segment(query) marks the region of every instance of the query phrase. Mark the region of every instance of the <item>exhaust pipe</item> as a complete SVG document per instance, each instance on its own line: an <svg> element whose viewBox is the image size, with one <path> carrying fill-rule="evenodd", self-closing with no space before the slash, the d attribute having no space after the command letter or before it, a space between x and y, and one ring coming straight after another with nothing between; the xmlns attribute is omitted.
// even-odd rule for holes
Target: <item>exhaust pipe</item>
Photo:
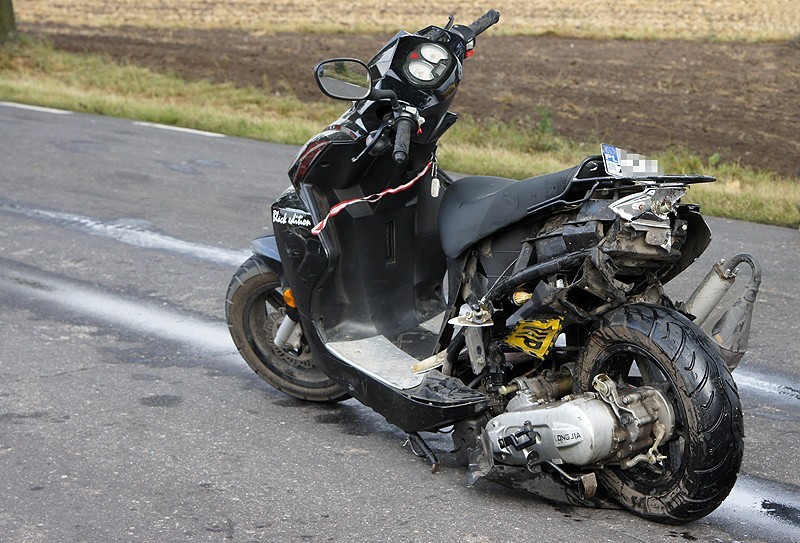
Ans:
<svg viewBox="0 0 800 543"><path fill-rule="evenodd" d="M752 273L750 281L743 295L733 303L712 328L711 336L715 341L728 367L732 372L738 365L747 349L754 304L761 284L761 268L759 264L750 254L740 254L732 258L728 266L735 276L735 269L738 264L745 263L751 267Z"/></svg>
<svg viewBox="0 0 800 543"><path fill-rule="evenodd" d="M737 366L746 352L750 330L754 304L761 284L761 267L755 258L748 254L737 254L726 265L724 260L715 264L684 305L684 311L695 316L695 323L701 326L729 290L735 281L738 271L737 266L743 263L748 264L752 270L751 279L745 291L722 316L712 328L710 336L717 344L718 349L730 370L733 371Z"/></svg>
<svg viewBox="0 0 800 543"><path fill-rule="evenodd" d="M735 271L730 271L730 266L724 268L725 260L723 259L715 264L688 299L685 304L684 310L688 313L695 316L694 322L701 327L715 307L718 305L734 283L736 278Z"/></svg>

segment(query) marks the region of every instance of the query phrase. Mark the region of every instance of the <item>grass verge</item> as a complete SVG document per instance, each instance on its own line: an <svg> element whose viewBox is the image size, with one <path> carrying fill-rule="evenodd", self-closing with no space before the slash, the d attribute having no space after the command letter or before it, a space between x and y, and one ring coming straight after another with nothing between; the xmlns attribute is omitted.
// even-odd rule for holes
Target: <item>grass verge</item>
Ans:
<svg viewBox="0 0 800 543"><path fill-rule="evenodd" d="M301 102L294 97L253 88L238 88L231 85L186 81L169 74L159 74L139 67L118 64L98 55L82 55L60 52L28 38L0 47L0 100L12 101L181 126L280 143L300 145L344 110L342 102ZM599 142L579 143L564 140L553 133L545 111L540 111L539 119L528 123L508 124L463 118L443 140L440 146L440 158L443 168L470 173L522 178L571 166L587 155L597 153ZM701 204L707 214L784 226L797 226L800 221L800 183L769 172L758 172L735 164L719 163L718 157L701 158L682 149L656 155L666 171L700 173L719 177L717 183L692 187L687 199Z"/></svg>

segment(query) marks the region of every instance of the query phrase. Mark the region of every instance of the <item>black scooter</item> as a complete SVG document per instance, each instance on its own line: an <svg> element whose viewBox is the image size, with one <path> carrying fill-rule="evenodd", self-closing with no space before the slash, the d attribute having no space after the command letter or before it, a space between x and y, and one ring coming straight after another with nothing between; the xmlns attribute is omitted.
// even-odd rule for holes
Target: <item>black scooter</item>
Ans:
<svg viewBox="0 0 800 543"><path fill-rule="evenodd" d="M499 13L491 11L470 25L433 26L394 36L368 64L351 58L323 61L314 72L324 94L354 103L344 115L303 146L289 170L291 185L272 206L273 235L252 241L253 256L235 273L228 290L226 313L232 337L248 364L269 384L299 399L327 402L354 397L408 433L415 450L437 467L437 457L419 434L452 426L456 457L469 466L469 483L484 477L552 499L591 506L619 504L648 519L679 524L711 513L731 491L743 454L742 414L731 370L744 353L761 271L752 256L739 255L729 264L718 264L685 304L671 301L661 288L704 252L712 236L696 206L679 202L691 184L715 181L709 176L662 174L653 163L608 145L573 168L520 181L496 177L466 177L455 181L437 166L436 143L458 118L448 110L461 81L462 63L474 52L475 38L499 20ZM713 341L700 327L733 282L739 263L754 267L748 291L712 328Z"/></svg>

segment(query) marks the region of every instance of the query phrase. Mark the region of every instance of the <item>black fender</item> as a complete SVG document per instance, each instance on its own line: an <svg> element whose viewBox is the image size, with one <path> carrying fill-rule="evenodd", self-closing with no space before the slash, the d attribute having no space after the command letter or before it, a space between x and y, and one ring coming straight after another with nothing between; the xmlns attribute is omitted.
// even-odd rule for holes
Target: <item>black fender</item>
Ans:
<svg viewBox="0 0 800 543"><path fill-rule="evenodd" d="M251 243L251 249L253 253L263 265L280 278L282 285L286 286L286 279L283 264L277 246L277 241L274 235L266 236L254 239Z"/></svg>

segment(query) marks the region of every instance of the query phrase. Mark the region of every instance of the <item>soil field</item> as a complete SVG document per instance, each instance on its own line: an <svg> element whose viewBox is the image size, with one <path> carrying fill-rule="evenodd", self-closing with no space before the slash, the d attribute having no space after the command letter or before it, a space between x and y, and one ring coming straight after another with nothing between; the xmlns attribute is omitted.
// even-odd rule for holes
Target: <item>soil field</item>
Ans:
<svg viewBox="0 0 800 543"><path fill-rule="evenodd" d="M494 30L494 34L553 34L597 38L620 37L742 41L789 40L800 34L800 12L796 0L688 0L668 2L661 0L595 0L591 2L576 2L572 0L495 0L480 2L472 0L446 0L436 3L425 0L404 0L403 4L381 3L371 0L139 0L15 0L19 18L28 21L81 24L98 28L127 25L155 28L234 28L260 32L319 30L353 33L376 31L392 33L401 28L410 30L431 24L444 24L451 12L462 25L471 22L490 8L500 11L502 24Z"/></svg>
<svg viewBox="0 0 800 543"><path fill-rule="evenodd" d="M608 141L640 153L651 153L682 145L704 158L718 154L723 161L731 161L792 176L800 176L800 48L794 43L742 43L726 42L597 40L543 36L484 36L479 37L475 56L465 62L465 76L452 109L484 119L493 118L535 126L543 114L552 116L555 134L579 141ZM384 34L324 34L286 33L259 35L241 30L160 30L132 27L98 29L61 24L20 22L21 31L49 37L58 49L104 53L115 59L163 71L169 71L189 79L207 79L261 87L276 93L293 93L303 100L324 100L312 79L312 68L319 59L350 55L367 60L390 37Z"/></svg>

